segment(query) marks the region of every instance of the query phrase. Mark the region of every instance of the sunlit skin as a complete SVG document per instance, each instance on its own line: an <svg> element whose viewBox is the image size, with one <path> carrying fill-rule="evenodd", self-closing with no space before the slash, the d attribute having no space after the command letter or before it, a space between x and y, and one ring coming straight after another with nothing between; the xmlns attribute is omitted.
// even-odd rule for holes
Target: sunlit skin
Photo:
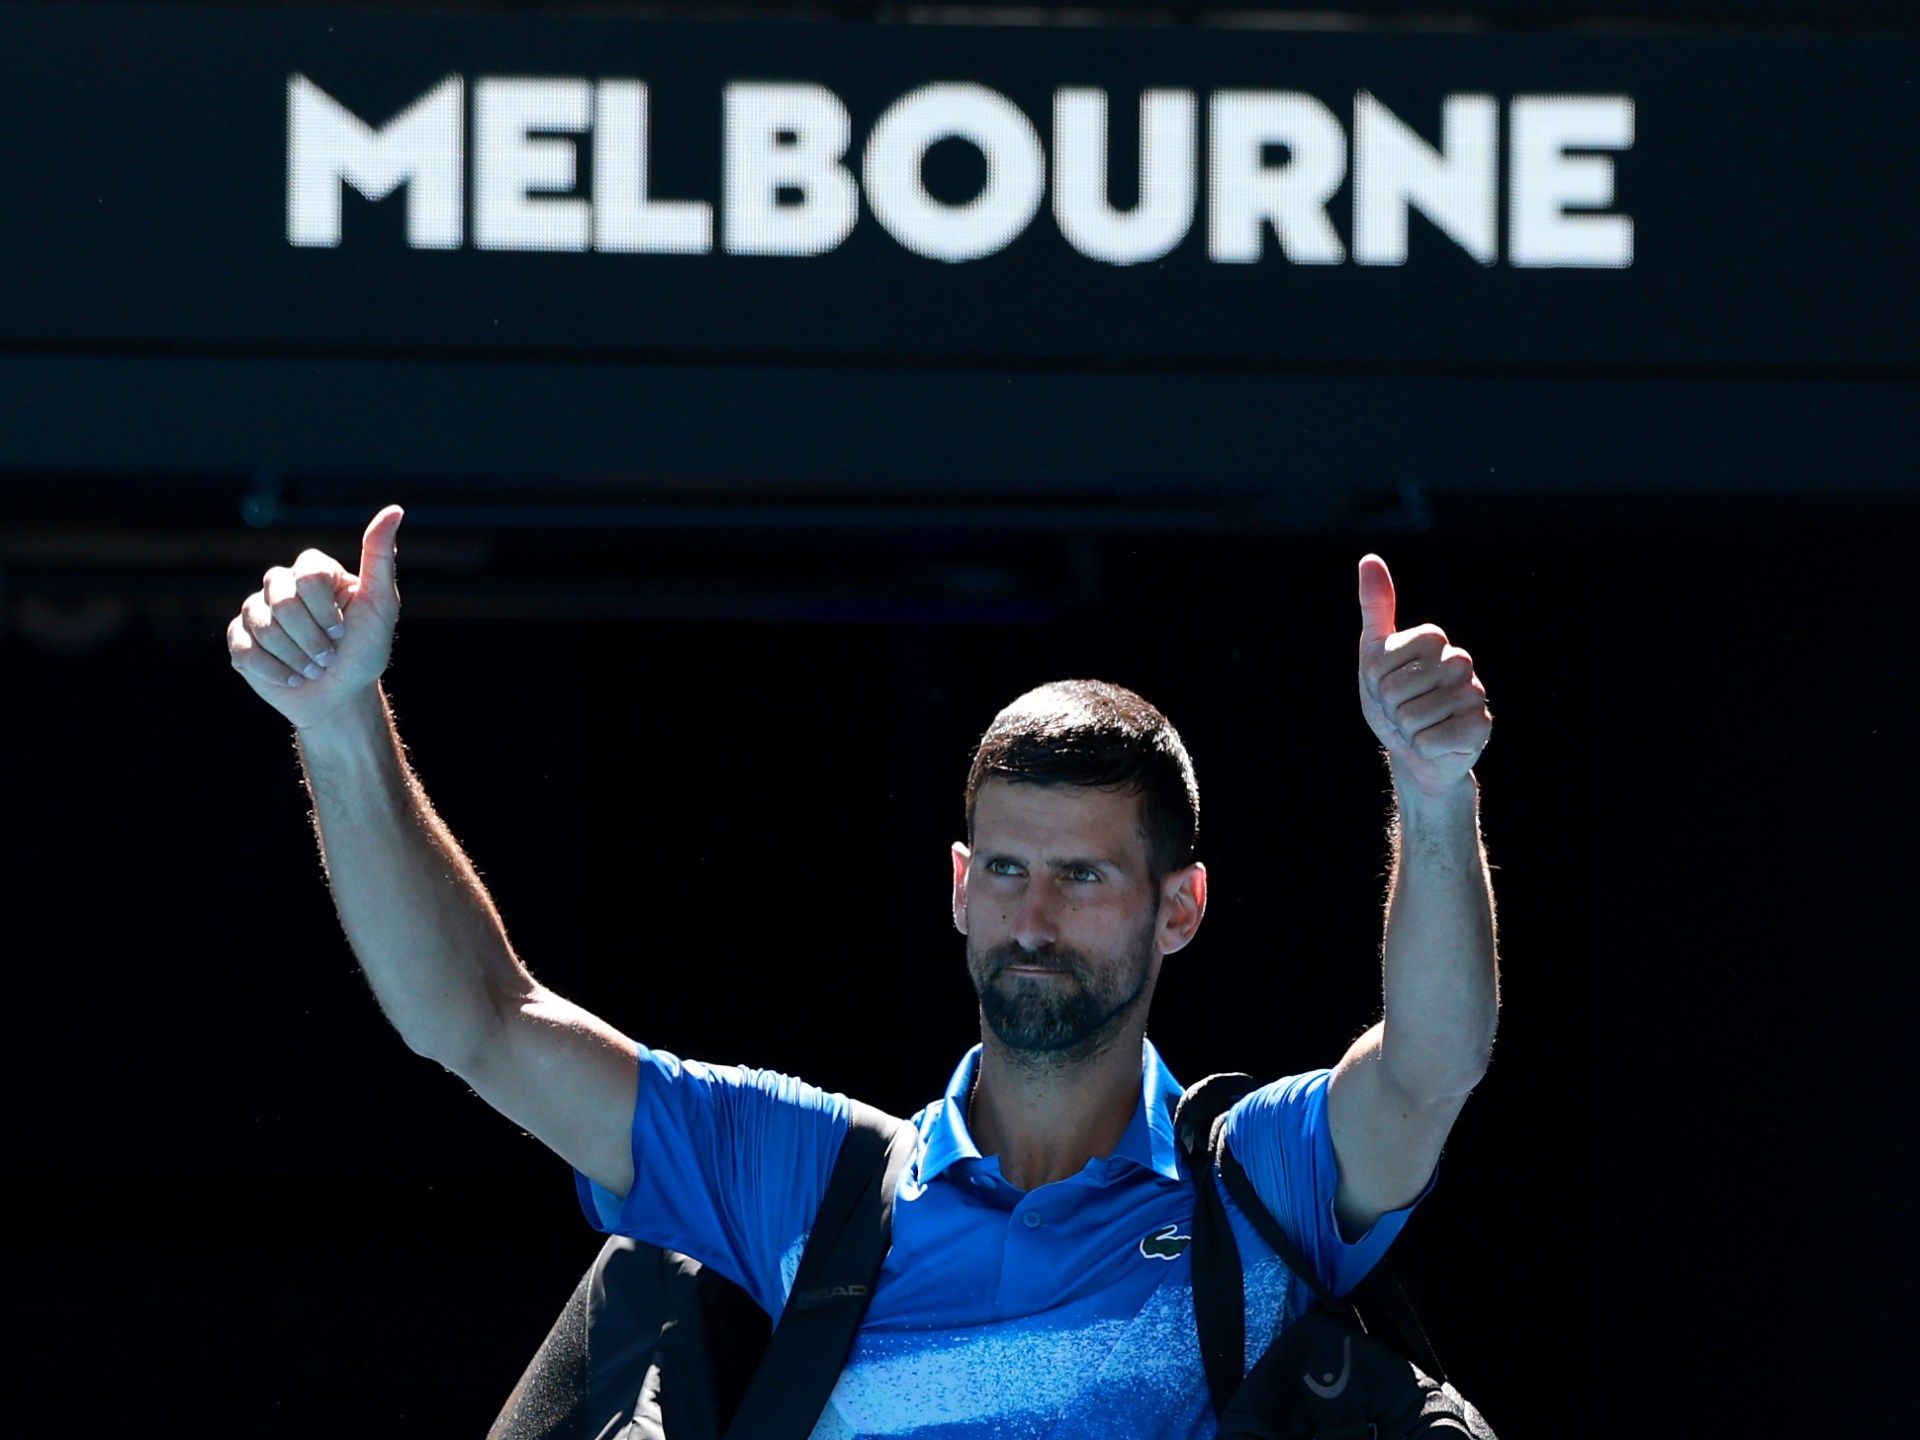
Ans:
<svg viewBox="0 0 1920 1440"><path fill-rule="evenodd" d="M411 1048L456 1072L484 1098L613 1194L624 1195L633 1181L631 1128L639 1047L611 1024L544 988L518 959L479 876L424 796L380 688L401 606L395 562L402 510L389 505L365 529L357 575L318 549L268 570L226 630L232 665L254 691L295 726L336 910L382 1008ZM1067 1177L1116 1146L1140 1100L1140 1046L1161 963L1191 940L1205 911L1206 873L1196 863L1153 880L1136 795L990 781L977 796L973 844L953 847L954 912L981 993L984 1057L968 1113L975 1140L1024 1189ZM1382 951L1384 1015L1349 1046L1327 1084L1327 1125L1339 1171L1334 1210L1350 1239L1421 1193L1464 1102L1487 1067L1499 1011L1494 915L1473 771L1493 721L1472 657L1436 625L1398 626L1396 587L1384 561L1371 554L1360 560L1358 682L1362 713L1390 763L1396 810L1394 857Z"/></svg>
<svg viewBox="0 0 1920 1440"><path fill-rule="evenodd" d="M1003 1176L1026 1189L1067 1177L1117 1146L1139 1100L1141 1049L1150 1002L1163 960L1190 942L1205 912L1206 874L1198 862L1153 881L1137 794L991 779L982 784L975 805L972 845L953 846L954 921L966 938L969 971L982 998L982 1063L969 1111L969 1126L983 1154L999 1154Z"/></svg>

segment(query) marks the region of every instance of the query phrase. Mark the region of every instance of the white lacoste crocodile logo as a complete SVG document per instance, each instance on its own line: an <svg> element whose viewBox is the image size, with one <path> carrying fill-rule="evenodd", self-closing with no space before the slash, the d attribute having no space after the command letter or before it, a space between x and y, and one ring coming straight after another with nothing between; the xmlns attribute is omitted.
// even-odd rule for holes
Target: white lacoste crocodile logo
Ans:
<svg viewBox="0 0 1920 1440"><path fill-rule="evenodd" d="M1312 1375L1303 1375L1303 1381L1318 1397L1330 1400L1339 1397L1347 1387L1351 1374L1351 1336L1343 1338L1343 1367L1337 1379L1330 1371L1317 1382Z"/></svg>
<svg viewBox="0 0 1920 1440"><path fill-rule="evenodd" d="M1164 1226L1144 1237L1139 1242L1140 1253L1145 1257L1171 1261L1186 1250L1191 1243L1191 1236L1178 1233L1178 1222Z"/></svg>

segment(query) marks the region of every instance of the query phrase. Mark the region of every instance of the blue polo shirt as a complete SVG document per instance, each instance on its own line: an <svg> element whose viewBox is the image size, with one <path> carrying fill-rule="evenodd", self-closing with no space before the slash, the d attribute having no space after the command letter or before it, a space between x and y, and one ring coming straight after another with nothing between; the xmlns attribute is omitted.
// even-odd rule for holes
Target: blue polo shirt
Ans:
<svg viewBox="0 0 1920 1440"><path fill-rule="evenodd" d="M1194 1330L1187 1248L1194 1206L1191 1182L1173 1139L1172 1113L1182 1091L1150 1043L1143 1045L1142 1098L1119 1145L1069 1178L1023 1192L1002 1177L997 1156L981 1156L966 1125L965 1104L980 1058L978 1046L961 1061L944 1095L914 1116L921 1142L897 1190L893 1243L852 1353L813 1439L910 1436L917 1440L1111 1440L1112 1435L1199 1440L1216 1434ZM742 1286L773 1316L781 1311L848 1120L846 1099L772 1072L700 1064L642 1047L633 1136L635 1186L621 1199L579 1177L580 1200L595 1227L688 1253ZM1275 1217L1337 1294L1357 1284L1397 1235L1412 1207L1386 1215L1354 1243L1342 1240L1332 1211L1337 1170L1327 1126L1325 1069L1279 1080L1246 1096L1228 1115L1227 1141ZM1246 1270L1249 1369L1273 1335L1310 1304L1310 1295L1227 1199Z"/></svg>

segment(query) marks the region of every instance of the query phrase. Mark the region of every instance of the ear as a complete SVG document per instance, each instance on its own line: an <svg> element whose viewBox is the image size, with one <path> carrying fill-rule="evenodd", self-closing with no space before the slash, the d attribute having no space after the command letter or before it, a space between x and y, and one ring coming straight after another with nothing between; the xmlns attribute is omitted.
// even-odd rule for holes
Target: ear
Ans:
<svg viewBox="0 0 1920 1440"><path fill-rule="evenodd" d="M971 856L968 846L963 842L954 842L951 848L952 870L952 914L955 927L963 936L967 933L966 910L966 888Z"/></svg>
<svg viewBox="0 0 1920 1440"><path fill-rule="evenodd" d="M1158 929L1158 942L1162 955L1171 954L1185 947L1192 939L1204 917L1207 898L1207 873L1203 864L1195 862L1168 875L1162 883Z"/></svg>

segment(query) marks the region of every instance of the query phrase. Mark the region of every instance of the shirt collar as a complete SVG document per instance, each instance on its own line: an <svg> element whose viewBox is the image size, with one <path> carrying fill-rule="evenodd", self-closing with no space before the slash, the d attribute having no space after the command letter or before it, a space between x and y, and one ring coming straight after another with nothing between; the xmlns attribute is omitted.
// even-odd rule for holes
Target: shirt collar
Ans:
<svg viewBox="0 0 1920 1440"><path fill-rule="evenodd" d="M1113 1168L1124 1161L1171 1180L1183 1179L1173 1128L1173 1112L1183 1091L1150 1041L1143 1041L1142 1091L1133 1116L1108 1162ZM967 1100L978 1072L983 1047L976 1045L959 1061L942 1098L930 1107L923 1129L923 1144L918 1166L920 1183L927 1184L954 1163L982 1158L968 1127L966 1119Z"/></svg>

